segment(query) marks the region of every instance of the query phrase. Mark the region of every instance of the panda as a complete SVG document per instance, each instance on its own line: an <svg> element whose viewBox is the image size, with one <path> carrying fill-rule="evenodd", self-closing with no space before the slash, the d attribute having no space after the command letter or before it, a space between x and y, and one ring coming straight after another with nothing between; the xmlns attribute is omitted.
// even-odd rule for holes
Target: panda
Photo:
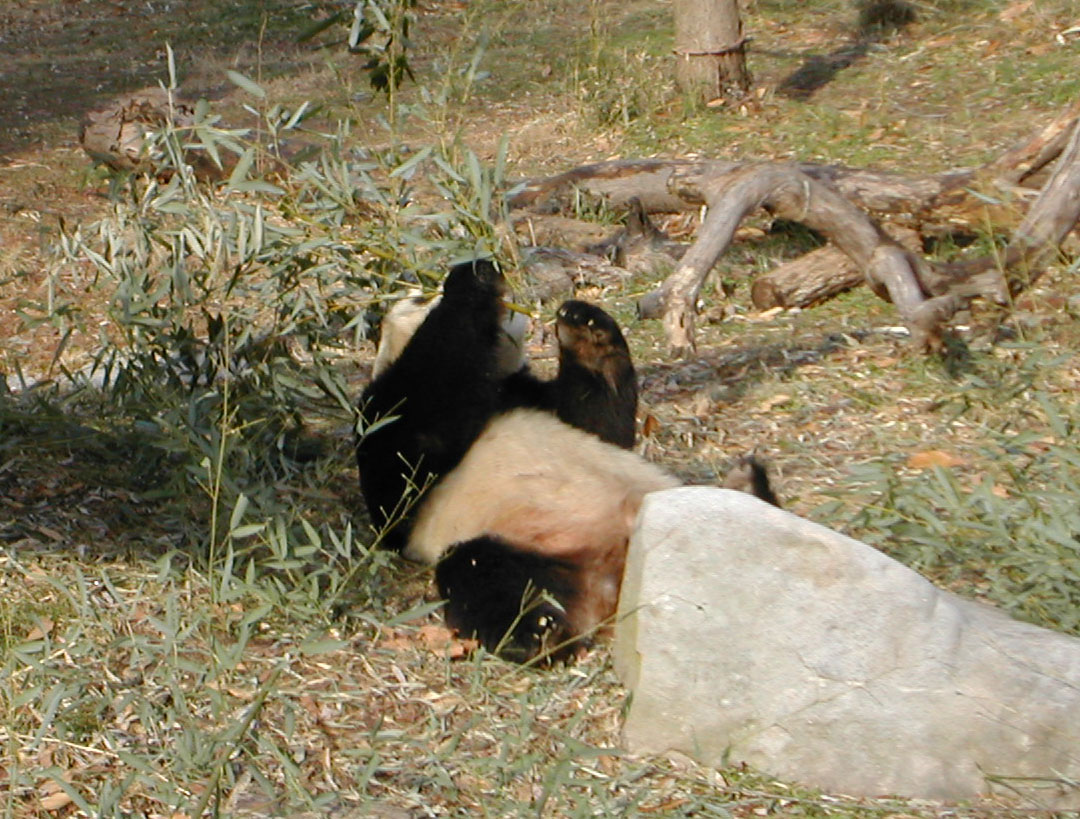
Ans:
<svg viewBox="0 0 1080 819"><path fill-rule="evenodd" d="M633 366L629 348L616 322L600 308L582 301L571 300L564 303L557 313L556 331L559 344L559 370L555 385L556 393L554 401L557 416L566 423L596 434L600 439L630 450L635 442L638 398L637 375Z"/></svg>
<svg viewBox="0 0 1080 819"><path fill-rule="evenodd" d="M630 450L635 442L638 399L637 378L628 346L615 320L599 307L583 301L571 300L563 303L557 312L555 331L559 346L558 374L553 381L542 382L535 378L525 364L503 381L504 408L529 407L549 410L565 423L593 434L604 441Z"/></svg>
<svg viewBox="0 0 1080 819"><path fill-rule="evenodd" d="M507 320L503 277L491 262L479 260L454 266L446 277L440 302L431 308L396 358L366 387L361 398L362 432L356 445L361 488L374 524L384 530L383 543L414 560L432 564L449 626L503 657L520 662L566 658L610 620L616 610L627 545L641 502L647 493L681 485L677 479L627 449L633 443L633 414L637 402L636 381L626 344L614 321L598 308L580 301L563 304L557 320L560 349L559 375L551 382L540 381L523 366L508 374L499 359L500 338Z"/></svg>
<svg viewBox="0 0 1080 819"><path fill-rule="evenodd" d="M398 354L361 393L357 451L361 488L372 522L382 534L382 545L401 551L419 497L458 464L503 403L502 374L498 365L498 345L507 311L502 300L504 289L499 272L487 261L453 267L444 282L442 297L431 307Z"/></svg>
<svg viewBox="0 0 1080 819"><path fill-rule="evenodd" d="M386 313L380 325L380 335L372 370L372 378L377 378L399 357L406 344L426 317L437 304L440 297L425 297L421 295L412 295L395 302Z"/></svg>
<svg viewBox="0 0 1080 819"><path fill-rule="evenodd" d="M722 483L723 487L740 491L751 494L772 505L781 507L780 501L773 488L766 468L763 462L754 455L750 455L743 458L730 469Z"/></svg>
<svg viewBox="0 0 1080 819"><path fill-rule="evenodd" d="M559 344L558 374L554 380L544 381L532 374L524 355L524 339L529 321L522 312L506 310L500 328L496 350L495 377L500 380L501 408L531 407L549 410L566 423L593 433L602 439L628 449L635 444L638 397L637 378L628 346L615 320L599 307L583 301L571 300L561 305L556 316L556 334ZM441 296L430 298L414 296L398 301L387 313L381 325L381 334L371 376L377 379L399 356L420 325L441 300Z"/></svg>
<svg viewBox="0 0 1080 819"><path fill-rule="evenodd" d="M436 564L436 580L450 627L508 658L526 661L542 653L555 658L566 655L608 621L616 609L628 542L642 500L647 493L681 485L679 481L635 454L564 423L549 412L521 408L494 417L459 465L434 487L420 508L404 551L407 558Z"/></svg>
<svg viewBox="0 0 1080 819"><path fill-rule="evenodd" d="M380 326L380 337L372 369L372 378L377 378L396 360L419 326L440 301L442 296L429 297L415 294L399 300L387 311ZM524 352L524 337L528 327L528 319L523 313L508 310L504 321L501 325L497 348L497 373L508 376L527 369Z"/></svg>

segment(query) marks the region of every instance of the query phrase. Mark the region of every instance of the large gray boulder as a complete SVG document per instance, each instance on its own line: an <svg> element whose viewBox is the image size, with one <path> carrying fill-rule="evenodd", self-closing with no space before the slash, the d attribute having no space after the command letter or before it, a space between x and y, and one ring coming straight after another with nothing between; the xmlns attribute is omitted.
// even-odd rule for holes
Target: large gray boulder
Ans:
<svg viewBox="0 0 1080 819"><path fill-rule="evenodd" d="M1080 781L1080 640L1014 620L990 607L945 592L874 548L735 491L703 487L685 487L647 495L631 544L616 629L615 668L633 694L623 739L633 753L680 751L708 765L745 762L762 771L829 791L862 796L894 795L943 800L966 799L1003 789L1057 808L1080 807L1080 790L1064 783Z"/></svg>

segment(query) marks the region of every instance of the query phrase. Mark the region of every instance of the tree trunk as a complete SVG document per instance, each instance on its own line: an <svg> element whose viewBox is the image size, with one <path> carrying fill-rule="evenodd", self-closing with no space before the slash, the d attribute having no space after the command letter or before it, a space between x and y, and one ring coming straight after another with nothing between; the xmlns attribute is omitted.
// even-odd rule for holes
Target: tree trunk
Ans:
<svg viewBox="0 0 1080 819"><path fill-rule="evenodd" d="M675 28L676 78L678 85L688 97L706 103L721 98L740 98L750 87L750 76L746 66L745 45L737 0L675 0L674 7Z"/></svg>

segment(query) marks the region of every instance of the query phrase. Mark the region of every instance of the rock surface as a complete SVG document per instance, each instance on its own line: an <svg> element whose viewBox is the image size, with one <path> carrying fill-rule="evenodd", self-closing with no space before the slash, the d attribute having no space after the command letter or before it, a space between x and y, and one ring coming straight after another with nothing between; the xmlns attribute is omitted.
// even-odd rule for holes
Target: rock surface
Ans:
<svg viewBox="0 0 1080 819"><path fill-rule="evenodd" d="M1080 780L1080 640L1015 620L992 608L939 590L916 573L869 546L740 493L711 487L685 487L647 495L633 539L621 596L615 648L616 671L633 693L623 739L633 753L683 752L708 765L744 763L785 779L845 794L956 800L1002 791L1057 808L1080 807L1080 788L1066 784Z"/></svg>

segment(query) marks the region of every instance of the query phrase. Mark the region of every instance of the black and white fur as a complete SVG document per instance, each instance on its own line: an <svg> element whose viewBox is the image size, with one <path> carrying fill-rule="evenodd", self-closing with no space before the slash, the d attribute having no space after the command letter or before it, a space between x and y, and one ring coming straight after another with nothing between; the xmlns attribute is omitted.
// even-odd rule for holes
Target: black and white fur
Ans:
<svg viewBox="0 0 1080 819"><path fill-rule="evenodd" d="M413 559L436 565L436 578L450 627L513 660L565 656L612 617L616 608L629 536L642 499L647 493L680 485L678 480L624 448L633 442L633 411L638 400L629 353L615 323L597 307L570 301L559 314L560 373L553 382L542 382L523 369L508 374L500 367L498 349L506 319L503 278L491 262L478 261L455 266L447 276L441 301L432 307L398 356L364 391L361 408L368 429L356 447L362 488L373 522L389 531L384 542ZM403 512L400 499L411 494L413 505ZM561 404L560 389L576 398Z"/></svg>
<svg viewBox="0 0 1080 819"><path fill-rule="evenodd" d="M628 346L615 320L599 307L583 301L572 300L563 303L556 314L555 331L559 346L558 374L552 382L535 379L525 364L503 381L504 408L529 407L549 410L568 425L592 433L604 441L629 449L635 444L638 397L637 379Z"/></svg>
<svg viewBox="0 0 1080 819"><path fill-rule="evenodd" d="M524 355L524 337L528 329L528 318L520 312L507 310L500 325L494 376L501 382L501 409L537 408L551 411L567 424L595 434L603 440L630 449L635 442L638 395L637 379L628 346L615 320L599 307L583 301L571 300L561 305L556 315L555 332L559 345L559 365L556 379L548 381L540 380L531 371ZM441 297L412 296L397 301L384 317L372 374L377 379L397 359L420 325L439 303Z"/></svg>
<svg viewBox="0 0 1080 819"><path fill-rule="evenodd" d="M377 378L397 359L420 325L441 300L441 295L426 296L415 293L395 302L385 315L380 326L380 336L372 369L372 378ZM522 313L508 310L501 325L496 358L496 371L501 377L527 370L524 348L524 338L528 328L528 317Z"/></svg>

